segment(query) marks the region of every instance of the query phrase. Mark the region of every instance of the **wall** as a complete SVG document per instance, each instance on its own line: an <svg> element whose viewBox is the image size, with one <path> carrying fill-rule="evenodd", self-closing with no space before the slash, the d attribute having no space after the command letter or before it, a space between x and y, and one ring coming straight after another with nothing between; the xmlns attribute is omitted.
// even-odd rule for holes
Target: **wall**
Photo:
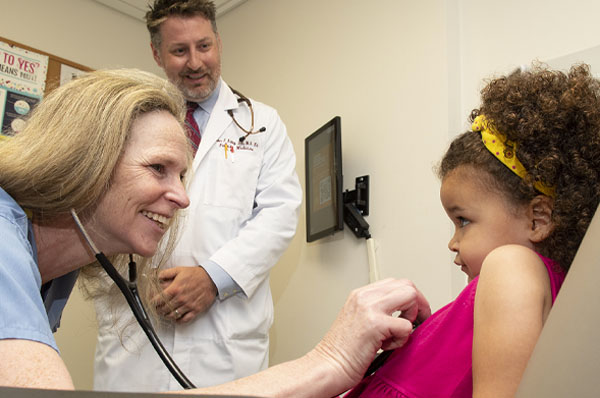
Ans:
<svg viewBox="0 0 600 398"><path fill-rule="evenodd" d="M600 44L600 27L597 23L597 16L600 9L600 3L593 0L564 1L560 0L529 0L525 1L511 0L499 2L492 0L460 0L461 13L460 36L462 50L461 59L462 98L461 105L465 114L478 103L478 92L482 87L482 80L495 74L508 72L522 64L529 64L534 60L547 61Z"/></svg>
<svg viewBox="0 0 600 398"><path fill-rule="evenodd" d="M342 117L345 189L352 189L354 178L364 174L371 175L371 231L378 244L378 256L383 276L407 277L414 280L430 299L435 310L455 295L464 285L464 279L453 265L445 244L452 231L439 204L438 195L439 184L430 170L451 138L468 126L466 119L471 109L477 106L483 79L537 59L548 60L597 45L600 40L600 27L596 22L600 4L595 1L529 1L457 0L417 2L382 0L366 3L358 0L302 1L252 0L219 20L224 47L223 75L231 84L255 98L275 106L286 123L298 157L298 175L304 184L303 139L335 114ZM318 341L351 289L367 282L366 246L347 230L321 242L305 243L304 208L297 234L289 249L271 275L277 316L272 331L271 357L273 364L300 355Z"/></svg>
<svg viewBox="0 0 600 398"><path fill-rule="evenodd" d="M160 70L149 55L149 42L147 32L142 22L113 10L92 0L31 0L27 1L3 1L0 16L0 35L94 69L127 67L144 69L158 74Z"/></svg>
<svg viewBox="0 0 600 398"><path fill-rule="evenodd" d="M437 309L452 298L451 273L456 271L446 246L450 231L438 198L439 184L431 169L447 144L448 118L448 45L446 1L411 2L394 0L370 2L354 0L302 1L281 0L277 1L254 0L244 4L218 21L224 47L223 76L233 86L252 97L276 107L286 124L297 154L297 169L300 180L304 185L304 138L333 116L341 115L345 189L354 189L354 178L369 173L371 180L371 215L367 218L378 247L377 254L382 277L406 277L416 281ZM364 239L358 241L349 230L307 245L303 207L297 233L290 247L272 273L272 284L276 308L275 323L272 330L271 359L273 364L298 356L310 349L325 332L351 290L368 282L367 253ZM458 275L462 288L465 279Z"/></svg>

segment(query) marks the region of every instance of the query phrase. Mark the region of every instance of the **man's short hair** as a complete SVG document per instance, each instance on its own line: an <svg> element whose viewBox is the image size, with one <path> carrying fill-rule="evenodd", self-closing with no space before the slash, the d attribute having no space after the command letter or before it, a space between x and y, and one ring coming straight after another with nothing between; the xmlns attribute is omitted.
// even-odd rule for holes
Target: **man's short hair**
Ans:
<svg viewBox="0 0 600 398"><path fill-rule="evenodd" d="M169 16L189 17L200 16L211 22L212 28L215 34L217 34L216 15L216 8L212 0L155 0L148 11L145 16L147 28L150 33L152 45L158 50L161 43L160 26Z"/></svg>

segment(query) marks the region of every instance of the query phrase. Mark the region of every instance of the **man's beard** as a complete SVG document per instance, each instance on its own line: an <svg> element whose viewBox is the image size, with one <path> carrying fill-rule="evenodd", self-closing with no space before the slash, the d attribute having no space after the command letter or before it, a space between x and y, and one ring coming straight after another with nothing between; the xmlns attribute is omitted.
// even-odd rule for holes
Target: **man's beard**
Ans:
<svg viewBox="0 0 600 398"><path fill-rule="evenodd" d="M185 84L185 76L192 74L187 72L179 76L180 80L177 85L180 90L186 99L186 100L194 102L201 102L207 99L213 92L216 88L218 83L218 79L219 73L215 76L210 72L206 75L208 79L207 85L204 85L196 87L190 87Z"/></svg>

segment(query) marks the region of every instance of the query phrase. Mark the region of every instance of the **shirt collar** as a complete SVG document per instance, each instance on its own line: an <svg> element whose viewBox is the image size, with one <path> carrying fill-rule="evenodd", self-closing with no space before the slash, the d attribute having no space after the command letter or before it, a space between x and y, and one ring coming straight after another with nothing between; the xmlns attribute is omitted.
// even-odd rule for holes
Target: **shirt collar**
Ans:
<svg viewBox="0 0 600 398"><path fill-rule="evenodd" d="M221 80L220 78L216 87L207 99L198 103L198 104L203 110L209 114L211 114L218 99L221 86Z"/></svg>

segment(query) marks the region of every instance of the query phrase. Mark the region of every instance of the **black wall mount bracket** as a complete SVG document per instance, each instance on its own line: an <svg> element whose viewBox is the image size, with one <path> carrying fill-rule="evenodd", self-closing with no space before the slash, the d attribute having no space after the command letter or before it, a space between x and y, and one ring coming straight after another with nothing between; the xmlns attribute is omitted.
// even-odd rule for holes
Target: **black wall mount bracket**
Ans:
<svg viewBox="0 0 600 398"><path fill-rule="evenodd" d="M369 175L366 175L355 178L355 189L350 191L346 190L343 194L344 209L343 214L344 221L358 238L370 238L369 225L363 217L369 215Z"/></svg>

